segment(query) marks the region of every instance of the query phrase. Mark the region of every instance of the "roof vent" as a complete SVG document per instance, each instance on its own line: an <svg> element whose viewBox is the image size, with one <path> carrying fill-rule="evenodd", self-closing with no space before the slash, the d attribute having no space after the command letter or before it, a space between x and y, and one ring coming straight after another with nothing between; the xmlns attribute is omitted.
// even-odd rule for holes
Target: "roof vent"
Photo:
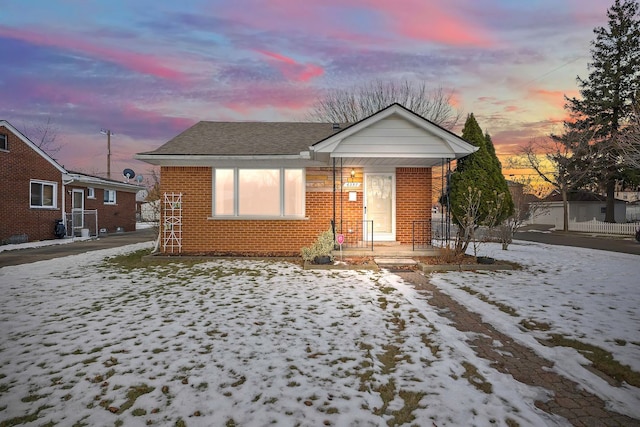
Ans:
<svg viewBox="0 0 640 427"><path fill-rule="evenodd" d="M332 125L332 129L335 130L341 129L340 128L340 124L338 123L333 123Z"/></svg>

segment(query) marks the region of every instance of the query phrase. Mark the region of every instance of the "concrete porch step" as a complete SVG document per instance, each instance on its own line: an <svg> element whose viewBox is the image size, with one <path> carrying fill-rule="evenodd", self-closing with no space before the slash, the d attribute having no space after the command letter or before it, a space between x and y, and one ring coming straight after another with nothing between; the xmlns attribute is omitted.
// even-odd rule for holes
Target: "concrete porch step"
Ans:
<svg viewBox="0 0 640 427"><path fill-rule="evenodd" d="M390 267L405 267L409 266L409 267L417 265L418 262L416 260L408 258L374 258L374 262L381 268Z"/></svg>

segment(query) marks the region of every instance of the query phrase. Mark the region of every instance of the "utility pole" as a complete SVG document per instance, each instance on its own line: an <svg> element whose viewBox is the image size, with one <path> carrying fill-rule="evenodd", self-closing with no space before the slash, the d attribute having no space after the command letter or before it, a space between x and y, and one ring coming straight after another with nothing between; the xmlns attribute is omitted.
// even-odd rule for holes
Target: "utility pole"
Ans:
<svg viewBox="0 0 640 427"><path fill-rule="evenodd" d="M112 132L108 129L101 129L100 132L102 134L107 135L107 178L111 180L111 171L110 173L111 165L111 141L110 143Z"/></svg>

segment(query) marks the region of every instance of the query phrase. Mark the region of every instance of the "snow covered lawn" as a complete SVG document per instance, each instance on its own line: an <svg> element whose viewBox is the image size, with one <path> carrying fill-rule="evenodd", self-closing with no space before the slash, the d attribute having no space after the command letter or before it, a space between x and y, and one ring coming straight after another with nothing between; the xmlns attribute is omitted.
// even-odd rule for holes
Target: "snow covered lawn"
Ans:
<svg viewBox="0 0 640 427"><path fill-rule="evenodd" d="M141 426L145 425L232 426L295 425L375 426L414 423L421 425L562 425L562 420L545 414L533 406L536 399L544 399L547 391L522 384L495 370L466 343L469 336L456 330L428 304L427 295L421 294L389 272L307 271L288 263L241 260L204 262L191 265L174 263L127 270L104 261L106 257L150 247L140 244L19 266L0 268L0 423ZM432 275L434 283L484 316L497 327L559 364L559 370L605 398L618 410L640 419L640 391L632 386L612 387L578 365L585 360L573 349L542 346L532 337L555 332L604 347L622 362L640 371L640 290L636 282L638 256L520 243L497 255L524 263L525 270L488 273L451 273ZM529 331L517 326L522 318L550 324L551 331ZM505 315L493 304L482 301L478 296L512 306L518 316ZM470 366L480 374L471 381Z"/></svg>

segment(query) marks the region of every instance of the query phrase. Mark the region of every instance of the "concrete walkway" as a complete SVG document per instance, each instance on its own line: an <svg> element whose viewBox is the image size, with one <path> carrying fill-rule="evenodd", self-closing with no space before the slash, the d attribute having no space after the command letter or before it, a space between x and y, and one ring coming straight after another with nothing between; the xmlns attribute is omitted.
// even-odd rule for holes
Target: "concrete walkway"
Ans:
<svg viewBox="0 0 640 427"><path fill-rule="evenodd" d="M152 227L131 232L110 234L99 238L79 241L65 244L45 246L41 247L20 249L0 252L0 267L29 263L88 252L89 251L112 248L130 244L148 241L154 241L156 237L156 232Z"/></svg>
<svg viewBox="0 0 640 427"><path fill-rule="evenodd" d="M640 426L640 421L606 409L604 400L586 391L577 383L550 370L554 363L539 356L527 347L521 345L483 321L478 314L471 312L431 284L427 276L414 272L396 273L419 291L430 295L429 303L452 321L452 326L463 332L473 332L474 339L468 342L476 351L477 355L489 361L494 368L503 373L508 374L521 383L544 388L553 393L548 401L535 401L536 406L545 412L563 417L574 426L582 427L593 426ZM502 344L498 349L494 345L494 341L498 341Z"/></svg>

